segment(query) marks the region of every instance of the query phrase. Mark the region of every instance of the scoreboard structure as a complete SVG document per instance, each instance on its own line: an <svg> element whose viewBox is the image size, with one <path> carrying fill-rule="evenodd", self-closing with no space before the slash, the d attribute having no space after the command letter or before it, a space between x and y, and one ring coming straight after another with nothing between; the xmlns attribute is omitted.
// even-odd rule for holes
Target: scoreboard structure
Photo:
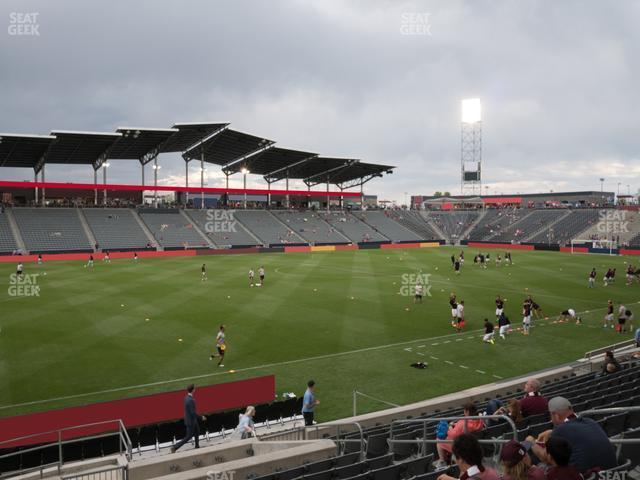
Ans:
<svg viewBox="0 0 640 480"><path fill-rule="evenodd" d="M469 193L474 194L481 194L482 190L482 132L481 109L480 99L475 98L462 100L461 144L461 194Z"/></svg>

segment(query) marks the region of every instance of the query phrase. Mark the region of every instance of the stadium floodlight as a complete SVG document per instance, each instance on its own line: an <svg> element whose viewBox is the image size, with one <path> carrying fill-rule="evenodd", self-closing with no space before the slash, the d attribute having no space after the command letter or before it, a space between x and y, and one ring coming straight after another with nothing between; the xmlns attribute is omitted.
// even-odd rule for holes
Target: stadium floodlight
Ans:
<svg viewBox="0 0 640 480"><path fill-rule="evenodd" d="M247 168L244 167L241 169L241 173L244 175L251 173L250 172Z"/></svg>
<svg viewBox="0 0 640 480"><path fill-rule="evenodd" d="M110 165L110 163L108 162L104 162L102 166L105 168L108 168Z"/></svg>
<svg viewBox="0 0 640 480"><path fill-rule="evenodd" d="M479 98L472 98L468 99L462 99L462 123L477 123L481 121L481 103Z"/></svg>

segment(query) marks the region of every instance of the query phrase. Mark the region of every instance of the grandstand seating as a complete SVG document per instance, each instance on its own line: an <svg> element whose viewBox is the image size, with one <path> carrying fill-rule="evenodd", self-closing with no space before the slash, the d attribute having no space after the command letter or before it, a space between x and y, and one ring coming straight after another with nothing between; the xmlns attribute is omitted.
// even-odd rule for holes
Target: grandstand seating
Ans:
<svg viewBox="0 0 640 480"><path fill-rule="evenodd" d="M354 215L392 241L397 243L400 242L413 242L422 240L421 237L412 231L406 228L393 219L387 212L381 211L367 211L363 212L357 212Z"/></svg>
<svg viewBox="0 0 640 480"><path fill-rule="evenodd" d="M82 226L77 210L73 208L49 208L45 209L27 208L14 208L12 211L26 247L31 252L84 251L92 250L93 248Z"/></svg>
<svg viewBox="0 0 640 480"><path fill-rule="evenodd" d="M306 244L307 242L294 232L295 231L277 220L269 211L263 210L235 210L235 217L248 229L266 245L301 244Z"/></svg>
<svg viewBox="0 0 640 480"><path fill-rule="evenodd" d="M468 236L469 240L483 241L498 233L503 229L518 221L531 212L526 209L521 209L505 208L503 209L487 209L484 218L470 231Z"/></svg>
<svg viewBox="0 0 640 480"><path fill-rule="evenodd" d="M274 215L300 236L310 243L317 244L334 244L349 243L349 240L339 233L335 228L330 225L317 213L313 211L273 211Z"/></svg>
<svg viewBox="0 0 640 480"><path fill-rule="evenodd" d="M422 240L440 240L440 236L418 211L410 210L403 210L399 211L395 210L391 210L389 213L390 218L417 234Z"/></svg>
<svg viewBox="0 0 640 480"><path fill-rule="evenodd" d="M434 223L447 237L450 242L454 242L462 239L461 236L474 222L478 218L479 212L474 210L467 211L429 211L421 212L426 220Z"/></svg>
<svg viewBox="0 0 640 480"><path fill-rule="evenodd" d="M0 211L0 253L10 253L14 252L17 248L6 213Z"/></svg>
<svg viewBox="0 0 640 480"><path fill-rule="evenodd" d="M217 247L248 246L254 246L260 244L245 228L242 224L235 220L235 214L228 211L208 210L197 209L199 210L187 210L186 212L189 216L211 240Z"/></svg>
<svg viewBox="0 0 640 480"><path fill-rule="evenodd" d="M384 242L390 240L350 213L342 212L323 212L319 214L337 230L350 239L353 243L368 242Z"/></svg>
<svg viewBox="0 0 640 480"><path fill-rule="evenodd" d="M516 222L512 223L505 228L501 228L500 231L492 235L487 239L498 242L523 242L527 238L547 227L551 226L553 223L569 212L567 210L555 209L530 210Z"/></svg>
<svg viewBox="0 0 640 480"><path fill-rule="evenodd" d="M628 241L629 246L633 246L640 247L640 233L637 234Z"/></svg>
<svg viewBox="0 0 640 480"><path fill-rule="evenodd" d="M551 243L555 244L566 245L570 243L571 239L579 237L583 238L581 233L591 228L594 224L598 222L598 210L592 209L581 209L579 210L572 210L568 216L560 221L554 224L552 230L547 229L543 229L537 234L527 239L528 242L535 243Z"/></svg>
<svg viewBox="0 0 640 480"><path fill-rule="evenodd" d="M83 212L96 241L103 250L134 249L140 249L145 248L149 241L147 237L129 209L84 209Z"/></svg>
<svg viewBox="0 0 640 480"><path fill-rule="evenodd" d="M141 210L140 216L160 245L166 248L195 248L208 246L205 241L193 227L191 223L176 210L168 210L164 211L160 209L158 210Z"/></svg>

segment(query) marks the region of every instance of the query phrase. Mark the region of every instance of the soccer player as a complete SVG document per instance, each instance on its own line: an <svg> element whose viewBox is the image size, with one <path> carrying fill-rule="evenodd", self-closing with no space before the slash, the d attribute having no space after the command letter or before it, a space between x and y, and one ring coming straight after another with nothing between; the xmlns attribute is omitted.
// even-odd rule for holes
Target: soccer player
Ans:
<svg viewBox="0 0 640 480"><path fill-rule="evenodd" d="M510 265L512 264L512 260L511 253L509 252L505 252L505 263L506 265Z"/></svg>
<svg viewBox="0 0 640 480"><path fill-rule="evenodd" d="M260 266L259 270L258 268L258 273L260 280L260 286L264 286L265 271L263 266Z"/></svg>
<svg viewBox="0 0 640 480"><path fill-rule="evenodd" d="M495 312L496 318L499 318L501 314L502 315L504 308L504 301L499 294L496 298L495 302L496 308Z"/></svg>
<svg viewBox="0 0 640 480"><path fill-rule="evenodd" d="M138 260L138 256L136 252L134 252L134 258L133 256L134 262L136 262L137 264Z"/></svg>
<svg viewBox="0 0 640 480"><path fill-rule="evenodd" d="M90 256L89 254L89 259L87 264L85 266L93 267L94 265L94 258L92 254Z"/></svg>
<svg viewBox="0 0 640 480"><path fill-rule="evenodd" d="M451 325L455 327L457 323L457 311L458 313L457 306L458 306L455 293L451 292L449 302L451 309L451 317L452 315Z"/></svg>
<svg viewBox="0 0 640 480"><path fill-rule="evenodd" d="M614 305L612 301L613 300L608 300L607 303L607 312L604 318L604 323L603 328L608 328L610 325L610 328L614 328L613 323L614 309Z"/></svg>
<svg viewBox="0 0 640 480"><path fill-rule="evenodd" d="M506 335L510 330L510 322L508 318L504 313L498 318L499 331L499 335L503 340L506 339Z"/></svg>
<svg viewBox="0 0 640 480"><path fill-rule="evenodd" d="M502 260L502 258L500 254L497 254L496 261L496 265L497 267L501 266Z"/></svg>
<svg viewBox="0 0 640 480"><path fill-rule="evenodd" d="M535 302L531 295L528 295L527 299L528 299L531 305L531 308L534 314L535 314L535 318L538 319L541 315L544 316L544 314L542 310L541 309L540 305Z"/></svg>
<svg viewBox="0 0 640 480"><path fill-rule="evenodd" d="M464 316L464 300L462 300L458 303L457 308L457 316L456 320L457 322L456 327L457 333L460 333L464 327L465 323Z"/></svg>
<svg viewBox="0 0 640 480"><path fill-rule="evenodd" d="M249 275L249 279L250 287L253 287L254 285L254 278L255 274L252 268L250 268L248 275Z"/></svg>
<svg viewBox="0 0 640 480"><path fill-rule="evenodd" d="M483 337L483 342L488 343L495 344L494 335L494 325L486 318L485 317L484 322L485 333Z"/></svg>
<svg viewBox="0 0 640 480"><path fill-rule="evenodd" d="M16 275L18 276L22 276L23 274L23 265L21 261L19 262L18 263L16 269Z"/></svg>
<svg viewBox="0 0 640 480"><path fill-rule="evenodd" d="M43 263L43 261L42 254L38 254L37 263L38 265L42 265Z"/></svg>
<svg viewBox="0 0 640 480"><path fill-rule="evenodd" d="M216 344L217 354L210 355L210 360L213 360L213 358L219 357L220 359L218 363L218 367L224 367L223 363L226 350L226 342L225 327L224 325L220 325L218 333L216 337Z"/></svg>
<svg viewBox="0 0 640 480"><path fill-rule="evenodd" d="M480 264L482 268L486 269L487 267L485 262L485 258L484 254L480 253L479 256Z"/></svg>
<svg viewBox="0 0 640 480"><path fill-rule="evenodd" d="M619 307L618 312L618 325L616 329L620 334L625 333L626 329L626 310L627 310L625 306L621 304Z"/></svg>
<svg viewBox="0 0 640 480"><path fill-rule="evenodd" d="M528 336L530 332L531 316L531 305L530 300L526 299L523 304L523 322L522 320L523 328L523 334Z"/></svg>
<svg viewBox="0 0 640 480"><path fill-rule="evenodd" d="M614 268L611 270L611 274L609 278L609 283L613 283L615 282L616 268Z"/></svg>
<svg viewBox="0 0 640 480"><path fill-rule="evenodd" d="M103 258L103 262L110 263L110 256L108 251L105 251L104 257Z"/></svg>
<svg viewBox="0 0 640 480"><path fill-rule="evenodd" d="M611 278L612 273L612 269L610 268L609 268L606 273L603 279L603 283L605 287L608 286L609 283Z"/></svg>
<svg viewBox="0 0 640 480"><path fill-rule="evenodd" d="M559 317L558 316L558 320L568 321L569 320L575 320L576 324L581 324L581 317L578 317L575 310L571 308L568 309L563 311L562 311Z"/></svg>
<svg viewBox="0 0 640 480"><path fill-rule="evenodd" d="M596 276L597 276L596 270L594 267L590 273L589 272L588 283L588 288L594 288Z"/></svg>
<svg viewBox="0 0 640 480"><path fill-rule="evenodd" d="M455 256L453 253L450 258L451 259L452 267L456 266L455 265Z"/></svg>
<svg viewBox="0 0 640 480"><path fill-rule="evenodd" d="M205 281L208 280L206 269L206 264L202 264L201 271L201 281Z"/></svg>
<svg viewBox="0 0 640 480"><path fill-rule="evenodd" d="M461 265L459 260L455 260L454 263L454 270L456 275L459 275L460 273L460 265Z"/></svg>
<svg viewBox="0 0 640 480"><path fill-rule="evenodd" d="M418 282L415 286L414 303L422 303L423 301L423 294L424 288L422 284Z"/></svg>
<svg viewBox="0 0 640 480"><path fill-rule="evenodd" d="M459 255L459 260L461 265L464 264L464 251L461 251Z"/></svg>

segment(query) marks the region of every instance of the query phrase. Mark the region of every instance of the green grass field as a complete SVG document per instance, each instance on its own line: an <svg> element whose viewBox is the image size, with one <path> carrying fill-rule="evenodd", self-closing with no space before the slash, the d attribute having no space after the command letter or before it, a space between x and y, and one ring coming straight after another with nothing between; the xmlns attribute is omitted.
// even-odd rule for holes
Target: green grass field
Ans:
<svg viewBox="0 0 640 480"><path fill-rule="evenodd" d="M624 257L573 255L551 252L513 252L514 266L481 270L470 263L476 249L466 249L467 264L458 278L451 271L450 255L460 249L451 248L380 250L287 254L231 255L163 259L117 260L86 269L81 262L52 262L41 266L26 264L25 273L41 273L37 280L41 296L17 297L9 295L9 277L15 270L14 264L0 264L0 276L6 283L0 294L0 416L10 415L179 389L194 379L200 386L267 374L276 374L278 394L291 391L301 395L308 379L315 378L320 402L316 415L319 422L351 415L353 388L400 405L576 360L589 350L632 337L601 328L607 298L637 309L640 296L638 285L624 286ZM535 322L529 338L515 332L494 346L481 343L482 318L494 318L496 293L507 298L506 311L515 327L521 323L521 303L526 293L532 293L550 319ZM430 293L422 305L414 305L412 296L399 295L404 276L421 272L429 275ZM456 335L449 322L448 294L453 291L466 302L467 332ZM228 347L224 370L209 359L219 324L226 324ZM570 307L583 312L584 325L553 323L559 312ZM265 287L248 288L248 268L262 265L267 269ZM609 266L618 268L617 284L604 288L601 282L603 270ZM594 265L598 270L598 286L587 290L587 274ZM384 408L380 403L360 400L358 413ZM207 263L209 280L201 283L200 264ZM416 361L428 362L428 368L420 371L409 366Z"/></svg>

